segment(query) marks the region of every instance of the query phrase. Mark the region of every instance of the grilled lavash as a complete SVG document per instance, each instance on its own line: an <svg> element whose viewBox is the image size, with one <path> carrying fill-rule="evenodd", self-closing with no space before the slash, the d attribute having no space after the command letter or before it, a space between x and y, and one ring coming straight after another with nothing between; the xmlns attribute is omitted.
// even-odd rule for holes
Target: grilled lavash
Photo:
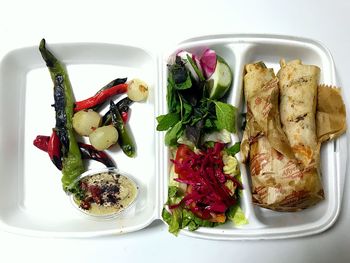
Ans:
<svg viewBox="0 0 350 263"><path fill-rule="evenodd" d="M247 121L241 144L241 154L243 162L249 162L251 179L253 202L259 206L278 211L297 211L312 206L325 198L321 182L320 169L320 150L321 142L337 137L345 131L345 107L337 89L331 88L325 91L325 86L318 86L320 70L317 66L309 65L303 65L300 60L295 60L288 63L281 59L281 68L276 77L272 69L268 69L263 62L259 62L246 65L244 79L244 91L247 108ZM337 107L329 107L320 105L326 96L332 95L338 103ZM325 128L318 128L325 120L329 125ZM334 112L340 113L334 118ZM319 89L321 96L317 97Z"/></svg>

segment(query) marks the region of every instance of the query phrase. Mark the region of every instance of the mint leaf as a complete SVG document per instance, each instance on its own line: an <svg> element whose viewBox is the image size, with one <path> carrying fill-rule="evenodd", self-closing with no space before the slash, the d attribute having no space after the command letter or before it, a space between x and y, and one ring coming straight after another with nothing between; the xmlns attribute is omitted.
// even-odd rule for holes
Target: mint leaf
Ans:
<svg viewBox="0 0 350 263"><path fill-rule="evenodd" d="M176 124L180 119L180 117L178 113L169 113L165 115L161 115L156 118L158 122L157 128L156 126L157 131L165 131Z"/></svg>
<svg viewBox="0 0 350 263"><path fill-rule="evenodd" d="M229 155L233 156L239 152L240 150L240 142L236 142L234 145L226 149L226 151Z"/></svg>
<svg viewBox="0 0 350 263"><path fill-rule="evenodd" d="M214 101L217 120L217 128L220 130L225 129L230 132L236 132L236 108L233 106L229 104L218 101Z"/></svg>
<svg viewBox="0 0 350 263"><path fill-rule="evenodd" d="M181 136L182 130L182 123L180 120L179 122L175 124L172 128L168 130L165 136L165 144L168 146L176 146L177 142L177 139Z"/></svg>

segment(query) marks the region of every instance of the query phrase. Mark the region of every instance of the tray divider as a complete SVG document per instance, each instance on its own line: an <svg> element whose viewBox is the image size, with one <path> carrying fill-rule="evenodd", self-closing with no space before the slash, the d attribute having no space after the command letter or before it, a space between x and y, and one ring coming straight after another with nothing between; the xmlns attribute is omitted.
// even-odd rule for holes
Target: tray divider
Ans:
<svg viewBox="0 0 350 263"><path fill-rule="evenodd" d="M161 219L162 208L164 204L164 188L165 184L164 183L164 165L165 161L164 156L164 146L163 148L164 140L164 136L163 132L156 131L157 121L155 123L155 132L156 154L155 165L157 189L157 196L155 212L155 219ZM155 88L155 100L157 104L155 112L157 117L162 114L165 114L165 108L164 104L165 94L164 89L165 85L164 81L164 76L163 67L164 63L161 54L157 58L157 69L158 67L157 74L158 74L157 79L157 85Z"/></svg>

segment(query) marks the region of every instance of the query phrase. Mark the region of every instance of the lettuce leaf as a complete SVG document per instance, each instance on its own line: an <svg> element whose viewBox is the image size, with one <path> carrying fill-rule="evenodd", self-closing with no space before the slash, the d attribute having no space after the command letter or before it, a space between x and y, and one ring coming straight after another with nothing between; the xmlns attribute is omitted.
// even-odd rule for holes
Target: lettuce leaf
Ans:
<svg viewBox="0 0 350 263"><path fill-rule="evenodd" d="M240 142L236 142L234 145L224 150L228 153L226 154L228 154L232 156L236 156L234 155L237 154L240 150Z"/></svg>
<svg viewBox="0 0 350 263"><path fill-rule="evenodd" d="M163 207L162 213L162 217L165 222L169 225L168 231L176 236L177 236L181 228L182 216L182 208L178 207L180 208L173 209L171 213L164 208Z"/></svg>
<svg viewBox="0 0 350 263"><path fill-rule="evenodd" d="M237 205L231 206L227 212L226 213L227 218L233 222L235 226L238 226L248 224L248 221L243 211L238 204Z"/></svg>

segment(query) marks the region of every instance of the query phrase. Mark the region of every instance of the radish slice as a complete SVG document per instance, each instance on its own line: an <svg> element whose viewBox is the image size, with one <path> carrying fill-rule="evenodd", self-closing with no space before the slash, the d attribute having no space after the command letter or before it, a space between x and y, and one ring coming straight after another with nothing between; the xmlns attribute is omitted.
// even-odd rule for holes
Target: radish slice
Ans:
<svg viewBox="0 0 350 263"><path fill-rule="evenodd" d="M217 57L215 51L210 49L206 49L200 59L200 63L203 70L202 70L206 79L209 79L214 72L216 67L217 59Z"/></svg>

